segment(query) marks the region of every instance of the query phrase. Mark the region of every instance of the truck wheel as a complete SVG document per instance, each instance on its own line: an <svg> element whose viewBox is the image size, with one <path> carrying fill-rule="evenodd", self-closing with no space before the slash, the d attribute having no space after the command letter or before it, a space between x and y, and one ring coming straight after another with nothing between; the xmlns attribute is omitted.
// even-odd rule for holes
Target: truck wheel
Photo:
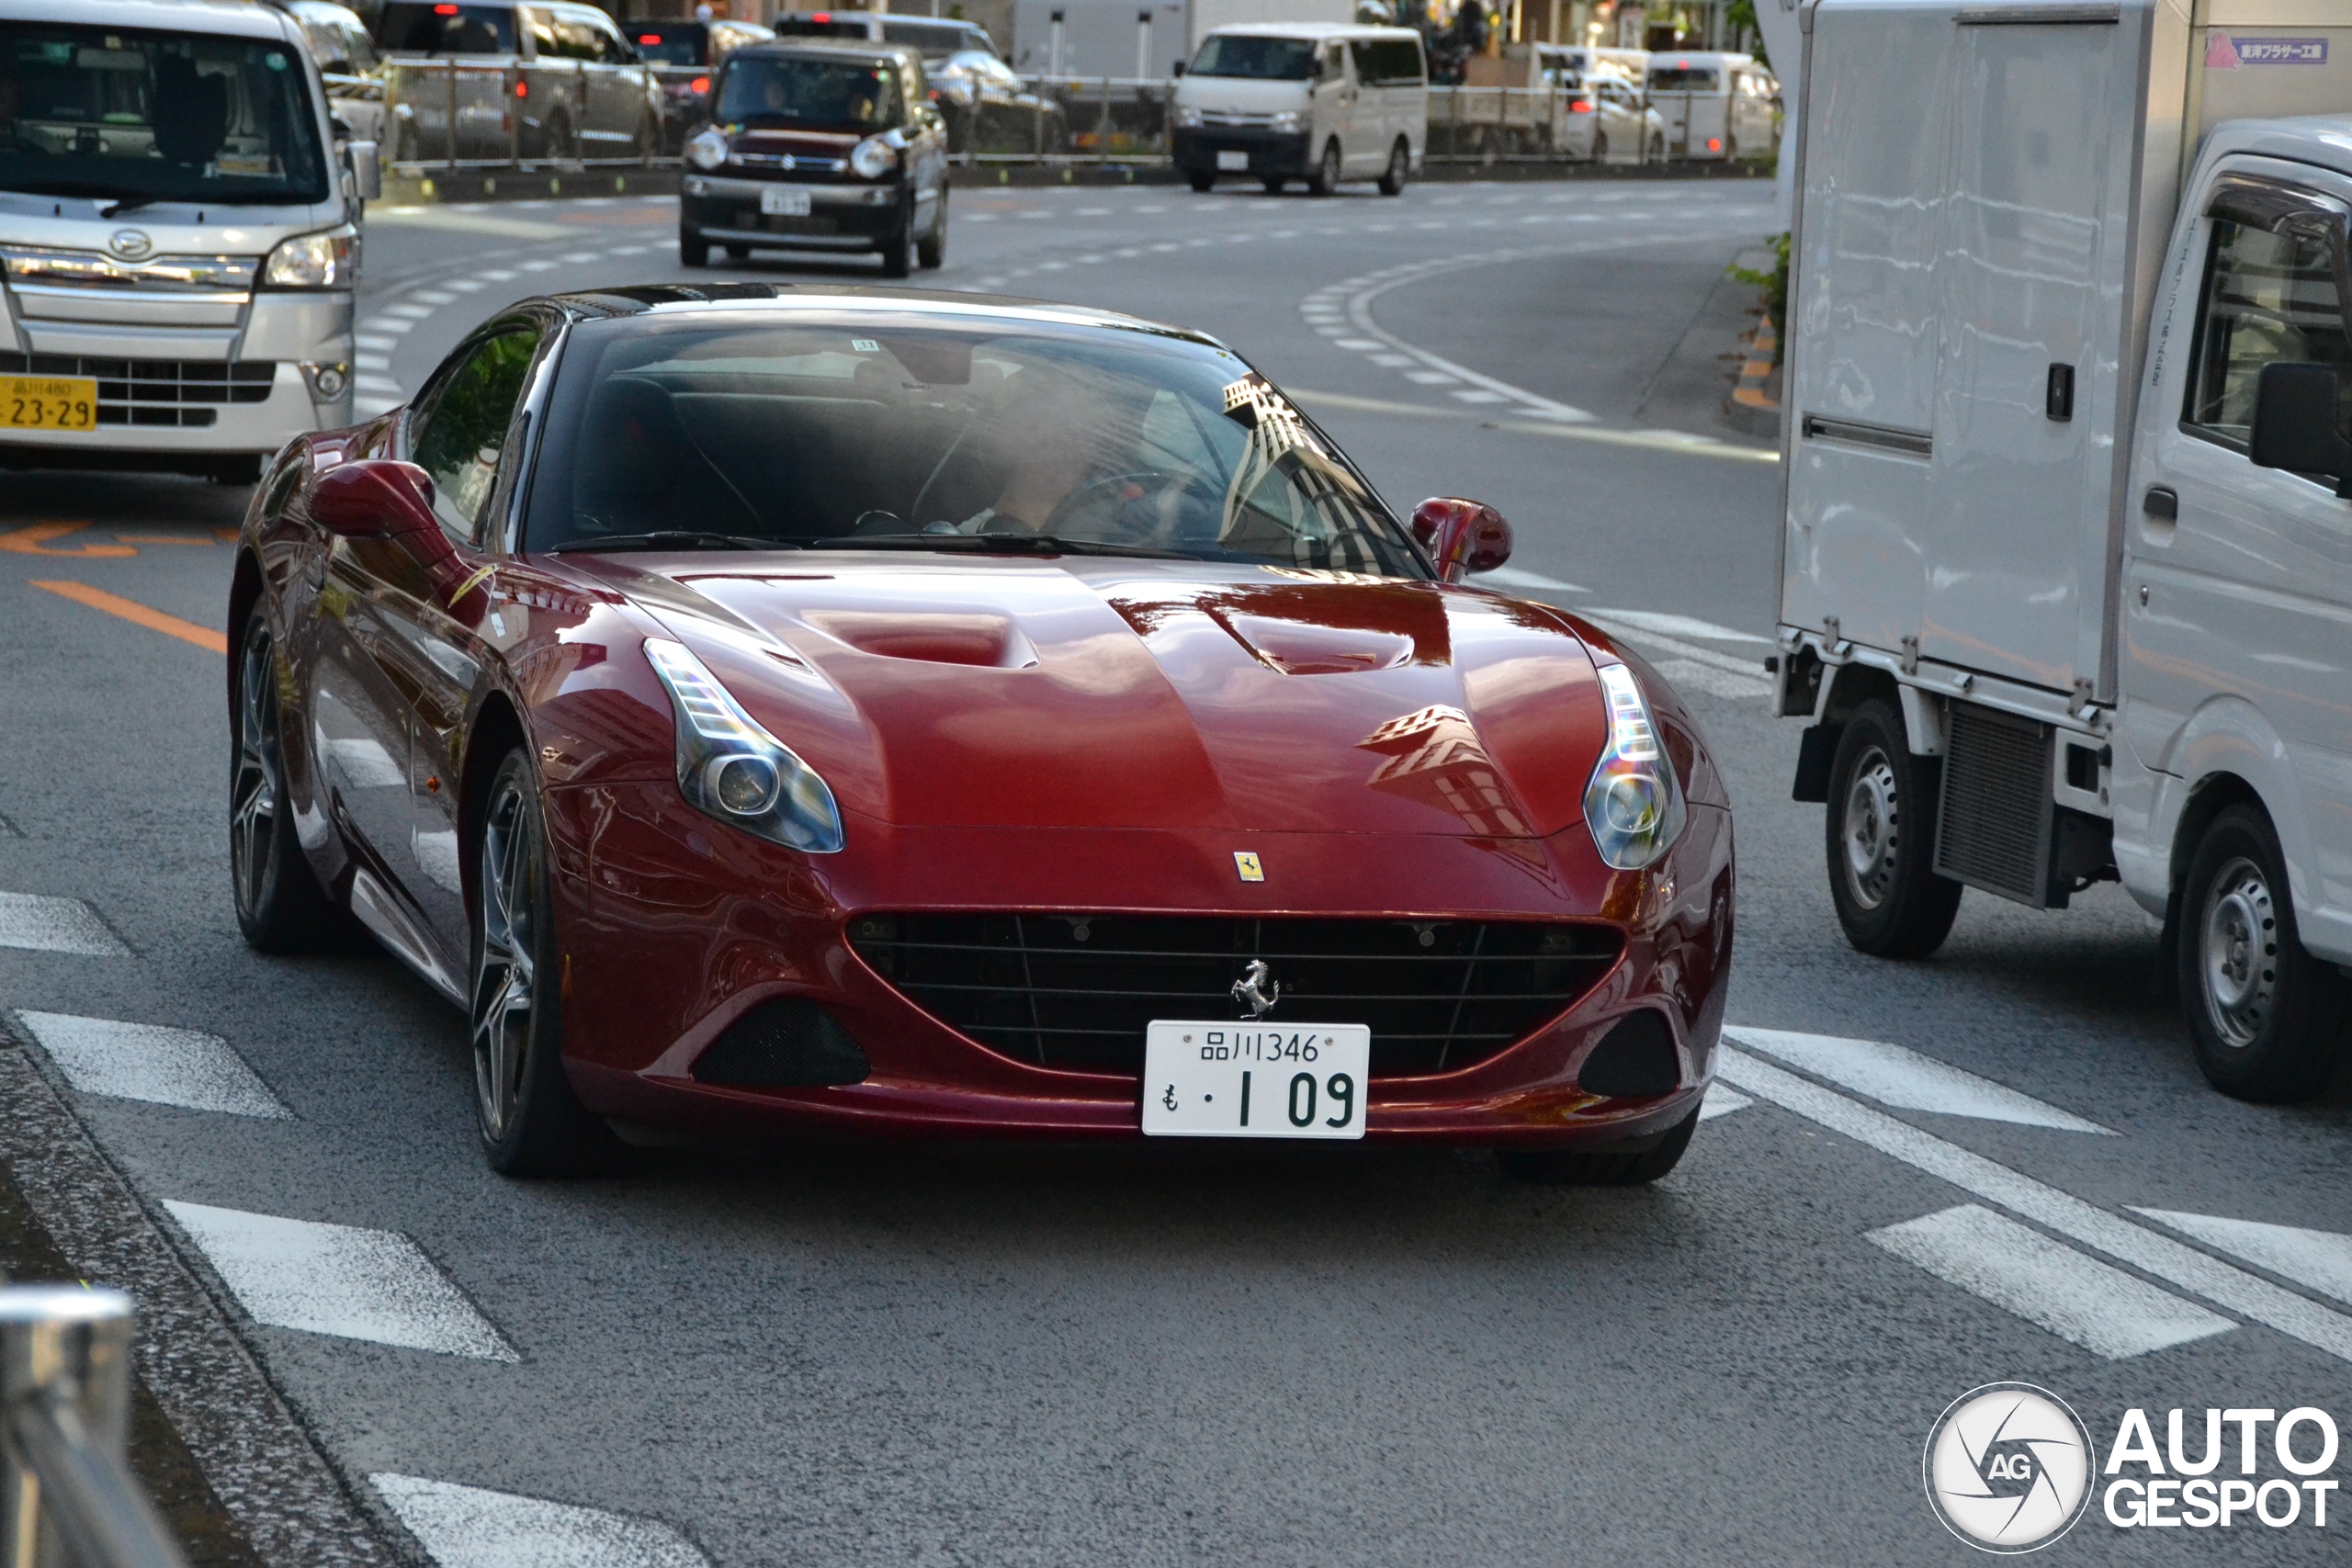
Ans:
<svg viewBox="0 0 2352 1568"><path fill-rule="evenodd" d="M1383 197L1396 197L1403 193L1409 173L1410 155L1408 144L1405 139L1399 138L1393 146L1387 166L1379 179L1378 189Z"/></svg>
<svg viewBox="0 0 2352 1568"><path fill-rule="evenodd" d="M2272 826L2259 807L2242 804L2223 809L2203 831L2180 892L2182 924L2178 945L2180 1001L2200 1067L2211 1084L2225 1094L2257 1102L2291 1102L2310 1099L2327 1085L2344 1054L2346 988L2328 966L2312 958L2300 944L2282 853Z"/></svg>
<svg viewBox="0 0 2352 1568"><path fill-rule="evenodd" d="M1212 190L1216 182L1216 175L1211 171L1190 171L1187 175L1187 179L1192 190L1197 193L1205 194Z"/></svg>
<svg viewBox="0 0 2352 1568"><path fill-rule="evenodd" d="M1342 175L1342 157L1339 141L1335 138L1327 142L1316 170L1308 176L1307 185L1310 195L1320 197L1329 197L1336 193Z"/></svg>
<svg viewBox="0 0 2352 1568"><path fill-rule="evenodd" d="M1261 179L1262 187L1269 196L1280 196L1286 186L1286 179L1282 176L1267 176Z"/></svg>
<svg viewBox="0 0 2352 1568"><path fill-rule="evenodd" d="M1936 761L1910 754L1899 710L1882 699L1864 703L1843 730L1832 766L1825 829L1828 878L1838 919L1852 947L1883 958L1924 959L1940 946L1955 919L1962 886L1931 872L1938 774Z"/></svg>
<svg viewBox="0 0 2352 1568"><path fill-rule="evenodd" d="M1503 1152L1498 1160L1504 1174L1512 1179L1542 1185L1592 1187L1641 1185L1655 1181L1672 1171L1687 1150L1700 1118L1696 1108L1650 1149L1633 1153L1590 1152Z"/></svg>

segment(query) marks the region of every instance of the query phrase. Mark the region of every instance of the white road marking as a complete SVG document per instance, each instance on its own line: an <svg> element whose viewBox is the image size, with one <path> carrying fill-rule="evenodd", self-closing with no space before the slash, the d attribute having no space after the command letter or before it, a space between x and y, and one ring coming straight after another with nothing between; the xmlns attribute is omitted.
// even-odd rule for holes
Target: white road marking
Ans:
<svg viewBox="0 0 2352 1568"><path fill-rule="evenodd" d="M2143 1226L1728 1046L1720 1053L1718 1073L1734 1086L2133 1268L2347 1362L2352 1362L2352 1319Z"/></svg>
<svg viewBox="0 0 2352 1568"><path fill-rule="evenodd" d="M1751 1099L1718 1083L1709 1089L1701 1108L1700 1120L1703 1122L1751 1106L1754 1102Z"/></svg>
<svg viewBox="0 0 2352 1568"><path fill-rule="evenodd" d="M1373 355L1370 363L1385 367L1399 368L1411 366L1418 363L1408 355L1385 353Z"/></svg>
<svg viewBox="0 0 2352 1568"><path fill-rule="evenodd" d="M353 364L355 369L361 371L389 372L390 366L389 357L381 354L358 353L354 355Z"/></svg>
<svg viewBox="0 0 2352 1568"><path fill-rule="evenodd" d="M164 1206L200 1249L247 1313L264 1325L484 1359L514 1362L518 1355L410 1239L398 1233L304 1221L167 1200Z"/></svg>
<svg viewBox="0 0 2352 1568"><path fill-rule="evenodd" d="M1407 372L1405 378L1418 384L1428 385L1450 385L1454 383L1456 378L1452 375L1445 372L1430 369L1421 369Z"/></svg>
<svg viewBox="0 0 2352 1568"><path fill-rule="evenodd" d="M1487 404L1503 402L1508 400L1502 394L1480 389L1454 390L1451 395L1457 400L1464 402L1477 404Z"/></svg>
<svg viewBox="0 0 2352 1568"><path fill-rule="evenodd" d="M2352 1235L2256 1222L2140 1207L2132 1211L2236 1258L2343 1302L2352 1303Z"/></svg>
<svg viewBox="0 0 2352 1568"><path fill-rule="evenodd" d="M517 276L516 271L510 269L497 269L485 272L481 276L485 279L496 281L510 281Z"/></svg>
<svg viewBox="0 0 2352 1568"><path fill-rule="evenodd" d="M436 313L434 306L404 302L385 306L379 313L383 316L416 320L427 319Z"/></svg>
<svg viewBox="0 0 2352 1568"><path fill-rule="evenodd" d="M361 373L354 375L354 387L359 390L392 396L396 401L402 389L398 382L385 376Z"/></svg>
<svg viewBox="0 0 2352 1568"><path fill-rule="evenodd" d="M390 1472L370 1473L369 1483L441 1568L708 1568L706 1556L673 1528L659 1522L536 1498Z"/></svg>
<svg viewBox="0 0 2352 1568"><path fill-rule="evenodd" d="M1604 615L1638 628L1684 637L1695 637L1715 640L1770 645L1771 638L1679 615L1652 611L1608 608L1597 608L1585 613L1595 615Z"/></svg>
<svg viewBox="0 0 2352 1568"><path fill-rule="evenodd" d="M413 318L401 318L386 319L379 316L369 321L368 328L371 333L381 334L403 334L412 330L418 324L418 320Z"/></svg>
<svg viewBox="0 0 2352 1568"><path fill-rule="evenodd" d="M2114 1135L2110 1130L2010 1089L1900 1046L1883 1043L1727 1024L1724 1037L1882 1102L1901 1109L2085 1134Z"/></svg>
<svg viewBox="0 0 2352 1568"><path fill-rule="evenodd" d="M0 892L0 946L30 951L99 956L130 956L130 953L84 901L75 898Z"/></svg>
<svg viewBox="0 0 2352 1568"><path fill-rule="evenodd" d="M1976 1204L1965 1204L1868 1234L1865 1239L1918 1268L2106 1359L2119 1360L2218 1335L2236 1326L2233 1322Z"/></svg>
<svg viewBox="0 0 2352 1568"><path fill-rule="evenodd" d="M581 251L567 254L559 259L568 265L586 265L605 259L599 253L592 251Z"/></svg>
<svg viewBox="0 0 2352 1568"><path fill-rule="evenodd" d="M481 278L469 277L448 281L444 287L458 292L474 292L481 289L487 286Z"/></svg>
<svg viewBox="0 0 2352 1568"><path fill-rule="evenodd" d="M355 345L359 349L388 352L399 346L399 338L395 336L381 336L366 333L356 333L354 339Z"/></svg>
<svg viewBox="0 0 2352 1568"><path fill-rule="evenodd" d="M442 305L453 302L458 297L453 293L439 289L417 291L406 297L414 302L432 305Z"/></svg>
<svg viewBox="0 0 2352 1568"><path fill-rule="evenodd" d="M194 1031L93 1018L25 1010L17 1014L74 1089L85 1094L267 1119L289 1119L291 1114L223 1038Z"/></svg>
<svg viewBox="0 0 2352 1568"><path fill-rule="evenodd" d="M1351 337L1343 337L1333 340L1333 346L1353 352L1371 352L1382 349L1385 345L1375 341Z"/></svg>

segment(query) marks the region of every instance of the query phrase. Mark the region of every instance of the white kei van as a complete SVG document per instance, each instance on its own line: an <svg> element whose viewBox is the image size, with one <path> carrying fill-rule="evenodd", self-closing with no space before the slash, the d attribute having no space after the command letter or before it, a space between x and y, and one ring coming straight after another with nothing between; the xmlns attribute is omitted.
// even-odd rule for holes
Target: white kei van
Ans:
<svg viewBox="0 0 2352 1568"><path fill-rule="evenodd" d="M373 195L379 173L373 143L337 144L319 71L296 23L281 11L236 0L0 0L0 468L172 468L238 482L257 477L261 459L297 435L352 421L352 321L362 197Z"/></svg>
<svg viewBox="0 0 2352 1568"><path fill-rule="evenodd" d="M1258 24L1220 28L1211 32L1177 84L1171 113L1173 160L1196 191L1207 192L1222 175L1253 176L1271 193L1299 178L1317 195L1327 195L1347 178L1376 178L1383 194L1397 195L1426 155L1427 69L1419 33L1408 28L1329 24Z"/></svg>
<svg viewBox="0 0 2352 1568"><path fill-rule="evenodd" d="M1694 160L1731 160L1769 152L1775 146L1778 85L1768 70L1747 54L1717 52L1652 53L1645 85L1649 101L1663 119L1669 146L1675 155Z"/></svg>

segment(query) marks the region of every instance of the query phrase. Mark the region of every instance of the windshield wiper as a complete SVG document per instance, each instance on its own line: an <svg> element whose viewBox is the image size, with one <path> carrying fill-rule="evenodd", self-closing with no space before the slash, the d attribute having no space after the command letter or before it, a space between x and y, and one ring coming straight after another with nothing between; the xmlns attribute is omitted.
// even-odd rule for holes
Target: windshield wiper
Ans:
<svg viewBox="0 0 2352 1568"><path fill-rule="evenodd" d="M552 547L550 553L617 549L683 549L718 547L749 550L786 550L803 547L795 542L692 530L661 530L642 533L576 538Z"/></svg>
<svg viewBox="0 0 2352 1568"><path fill-rule="evenodd" d="M1023 532L1017 533L945 534L915 533L853 536L808 541L803 547L814 549L883 548L985 554L1109 556L1175 559L1203 558L1194 552Z"/></svg>
<svg viewBox="0 0 2352 1568"><path fill-rule="evenodd" d="M164 199L159 196L142 196L119 198L101 209L101 216L109 220L116 218L124 213L153 206Z"/></svg>

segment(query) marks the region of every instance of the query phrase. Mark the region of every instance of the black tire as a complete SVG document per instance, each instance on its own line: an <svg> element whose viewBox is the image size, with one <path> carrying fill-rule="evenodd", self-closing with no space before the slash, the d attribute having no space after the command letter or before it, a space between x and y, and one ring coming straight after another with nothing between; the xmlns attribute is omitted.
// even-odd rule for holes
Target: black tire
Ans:
<svg viewBox="0 0 2352 1568"><path fill-rule="evenodd" d="M608 1167L619 1146L609 1128L580 1105L561 1061L561 948L555 932L548 852L532 754L518 747L501 760L482 797L480 819L469 836L476 871L469 902L471 945L468 1011L474 1066L476 1124L489 1165L502 1174L518 1177L584 1174Z"/></svg>
<svg viewBox="0 0 2352 1568"><path fill-rule="evenodd" d="M1196 193L1205 194L1212 190L1216 182L1215 173L1204 171L1192 171L1187 174L1188 182L1193 191Z"/></svg>
<svg viewBox="0 0 2352 1568"><path fill-rule="evenodd" d="M256 604L242 629L232 703L231 854L233 896L241 931L249 946L267 953L330 952L356 942L356 925L327 894L308 862L295 834L283 757L279 669L266 615Z"/></svg>
<svg viewBox="0 0 2352 1568"><path fill-rule="evenodd" d="M1261 178L1261 184L1264 190L1269 196L1278 196L1282 194L1287 183L1286 176L1271 175Z"/></svg>
<svg viewBox="0 0 2352 1568"><path fill-rule="evenodd" d="M752 254L752 248L748 245L729 244L725 247L725 254L730 261L741 262L748 260Z"/></svg>
<svg viewBox="0 0 2352 1568"><path fill-rule="evenodd" d="M1931 954L1948 936L1959 907L1962 885L1932 873L1939 761L1910 754L1899 710L1881 698L1864 703L1841 733L1832 767L1826 819L1826 856L1833 901L1849 942L1860 952L1885 958L1917 959Z"/></svg>
<svg viewBox="0 0 2352 1568"><path fill-rule="evenodd" d="M1327 141L1315 171L1307 178L1307 187L1311 197L1325 197L1335 194L1340 182L1342 172L1342 155L1339 141L1334 138Z"/></svg>
<svg viewBox="0 0 2352 1568"><path fill-rule="evenodd" d="M929 231L917 243L917 259L921 268L935 270L944 265L946 248L948 223L948 189L944 185L940 190L935 206L933 221Z"/></svg>
<svg viewBox="0 0 2352 1568"><path fill-rule="evenodd" d="M2204 829L2179 891L2178 985L2181 1009L2202 1071L2215 1089L2236 1098L2267 1104L2307 1100L2329 1085L2345 1053L2347 988L2334 968L2310 956L2300 944L2283 856L2273 827L2258 807L2244 803L2226 807Z"/></svg>
<svg viewBox="0 0 2352 1568"><path fill-rule="evenodd" d="M1504 1174L1514 1180L1544 1185L1584 1187L1618 1187L1647 1184L1661 1179L1675 1168L1688 1148L1699 1121L1699 1111L1695 1108L1649 1149L1634 1152L1510 1151L1498 1156Z"/></svg>
<svg viewBox="0 0 2352 1568"><path fill-rule="evenodd" d="M683 265L691 268L699 268L708 265L710 243L697 232L681 228L679 239L680 260Z"/></svg>
<svg viewBox="0 0 2352 1568"><path fill-rule="evenodd" d="M903 208L899 223L885 239L881 247L881 273L884 277L896 280L910 277L917 265L912 205L910 199Z"/></svg>
<svg viewBox="0 0 2352 1568"><path fill-rule="evenodd" d="M1409 147L1406 140L1400 137L1392 148L1388 163L1378 181L1378 190L1383 197L1401 196L1409 175L1410 155Z"/></svg>

